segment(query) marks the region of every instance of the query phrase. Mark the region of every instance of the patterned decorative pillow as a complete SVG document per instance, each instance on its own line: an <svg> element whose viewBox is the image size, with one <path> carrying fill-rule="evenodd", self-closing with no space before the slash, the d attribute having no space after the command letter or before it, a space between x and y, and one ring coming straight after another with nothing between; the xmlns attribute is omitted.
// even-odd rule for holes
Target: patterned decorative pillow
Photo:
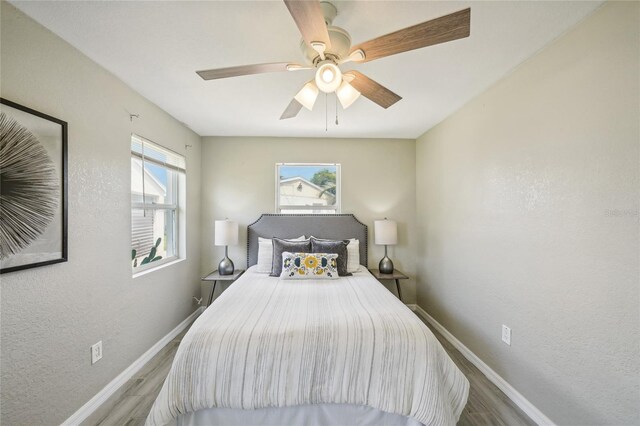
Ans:
<svg viewBox="0 0 640 426"><path fill-rule="evenodd" d="M337 279L339 276L337 270L337 261L338 255L329 253L298 253L284 252L282 255L282 272L280 277L284 279Z"/></svg>

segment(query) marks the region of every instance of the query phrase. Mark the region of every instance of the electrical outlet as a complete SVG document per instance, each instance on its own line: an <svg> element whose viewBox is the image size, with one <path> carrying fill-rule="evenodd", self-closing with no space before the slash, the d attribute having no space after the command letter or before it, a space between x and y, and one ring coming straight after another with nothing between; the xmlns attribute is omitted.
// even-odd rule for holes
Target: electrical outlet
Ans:
<svg viewBox="0 0 640 426"><path fill-rule="evenodd" d="M95 344L91 346L91 363L94 364L101 359L103 354L102 351L102 341L100 341Z"/></svg>
<svg viewBox="0 0 640 426"><path fill-rule="evenodd" d="M502 341L506 344L510 346L511 344L511 329L505 325L502 325Z"/></svg>

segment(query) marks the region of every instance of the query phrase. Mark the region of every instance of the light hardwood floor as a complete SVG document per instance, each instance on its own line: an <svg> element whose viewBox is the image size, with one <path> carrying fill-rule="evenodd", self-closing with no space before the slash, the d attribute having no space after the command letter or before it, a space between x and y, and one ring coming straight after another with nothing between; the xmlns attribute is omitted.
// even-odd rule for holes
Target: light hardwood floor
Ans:
<svg viewBox="0 0 640 426"><path fill-rule="evenodd" d="M147 415L167 376L178 346L186 330L164 348L135 376L88 418L83 424L87 426L100 425L113 425L136 426L143 425ZM478 425L503 425L507 426L534 425L536 424L490 381L441 335L427 324L456 364L469 380L470 384L469 399L458 423L459 426Z"/></svg>

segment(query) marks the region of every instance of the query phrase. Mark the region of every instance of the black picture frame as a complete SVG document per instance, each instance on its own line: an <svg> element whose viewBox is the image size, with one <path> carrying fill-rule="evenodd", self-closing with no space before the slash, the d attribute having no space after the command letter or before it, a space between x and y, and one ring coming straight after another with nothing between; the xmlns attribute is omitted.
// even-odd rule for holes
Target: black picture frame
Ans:
<svg viewBox="0 0 640 426"><path fill-rule="evenodd" d="M44 266L68 261L67 237L68 229L68 182L67 143L68 133L67 122L0 97L0 165L5 163L5 167L0 167L1 185L0 225L5 236L11 231L18 241L0 236L0 243L5 247L0 247L0 274ZM40 209L37 213L44 218L38 221L38 229L26 237L27 233L19 232L28 220L18 220L27 217L34 205ZM25 130L34 138L18 138L12 126L21 126L21 131ZM8 161L11 155L20 151L17 146L28 146L29 156L21 155ZM38 174L38 179L22 179L15 176L24 176L24 169ZM11 168L20 163L21 173L11 175ZM27 208L23 208L23 199L27 203L37 201ZM16 212L20 213L9 220L7 212L11 213ZM39 156L40 162L32 162L33 158ZM11 196L20 192L21 199Z"/></svg>

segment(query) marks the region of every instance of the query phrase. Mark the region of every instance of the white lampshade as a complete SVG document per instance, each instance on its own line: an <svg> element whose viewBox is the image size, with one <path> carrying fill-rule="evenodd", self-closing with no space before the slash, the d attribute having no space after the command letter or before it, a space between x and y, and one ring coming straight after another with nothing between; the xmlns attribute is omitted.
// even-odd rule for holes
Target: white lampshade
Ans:
<svg viewBox="0 0 640 426"><path fill-rule="evenodd" d="M339 87L342 81L342 73L336 64L329 60L325 60L320 63L316 72L315 81L318 88L325 93L332 93Z"/></svg>
<svg viewBox="0 0 640 426"><path fill-rule="evenodd" d="M343 108L346 109L350 106L357 100L361 93L357 90L344 79L340 87L336 90L336 94Z"/></svg>
<svg viewBox="0 0 640 426"><path fill-rule="evenodd" d="M397 244L397 226L396 222L392 220L385 219L383 220L378 220L374 221L375 244L380 245L393 245Z"/></svg>
<svg viewBox="0 0 640 426"><path fill-rule="evenodd" d="M237 222L232 221L224 219L226 220L215 220L215 246L221 246L234 245L238 244L238 226Z"/></svg>
<svg viewBox="0 0 640 426"><path fill-rule="evenodd" d="M301 90L295 95L294 99L304 106L306 108L311 111L314 105L317 98L319 92L318 88L312 80L305 84Z"/></svg>

